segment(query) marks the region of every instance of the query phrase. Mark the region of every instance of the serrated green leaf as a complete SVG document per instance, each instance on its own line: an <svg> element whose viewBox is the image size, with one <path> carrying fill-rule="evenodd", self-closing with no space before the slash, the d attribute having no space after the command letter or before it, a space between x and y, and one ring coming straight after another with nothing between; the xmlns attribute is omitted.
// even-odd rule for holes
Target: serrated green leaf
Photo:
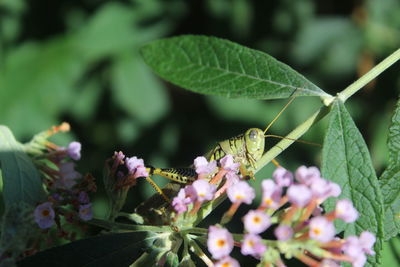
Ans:
<svg viewBox="0 0 400 267"><path fill-rule="evenodd" d="M77 241L61 246L46 250L26 258L17 265L21 267L28 266L77 266L93 267L118 266L128 266L137 258L142 254L145 248L151 247L158 235L150 232L136 232L134 233L126 233L112 234L85 239Z"/></svg>
<svg viewBox="0 0 400 267"><path fill-rule="evenodd" d="M242 46L226 40L213 37L187 35L155 41L142 48L142 54L146 62L158 74L163 78L175 84L198 93L218 95L228 97L239 97L263 99L285 98L292 95L303 96L327 96L327 94L296 71L265 53Z"/></svg>
<svg viewBox="0 0 400 267"><path fill-rule="evenodd" d="M11 131L6 127L0 125L0 166L2 171L3 185L3 196L6 207L13 203L23 202L31 205L35 205L43 199L45 195L42 185L41 179L37 170L29 157L25 153L22 145L16 141Z"/></svg>
<svg viewBox="0 0 400 267"><path fill-rule="evenodd" d="M322 173L324 177L340 185L342 189L341 199L350 199L359 213L359 218L355 223L349 224L337 224L338 231L344 231L344 236L354 235L358 235L363 231L369 231L373 233L377 236L377 241L374 248L377 255L368 258L369 264L374 265L378 264L381 260L381 254L383 231L383 201L379 185L370 157L366 144L347 110L342 102L336 101L333 105L330 117L329 126L324 141L322 165ZM334 209L335 200L328 200L324 206L329 211Z"/></svg>
<svg viewBox="0 0 400 267"><path fill-rule="evenodd" d="M400 101L397 102L396 108L391 120L391 124L389 128L388 140L389 160L389 165L380 178L380 184L383 196L384 196L384 225L385 241L396 235L400 232Z"/></svg>

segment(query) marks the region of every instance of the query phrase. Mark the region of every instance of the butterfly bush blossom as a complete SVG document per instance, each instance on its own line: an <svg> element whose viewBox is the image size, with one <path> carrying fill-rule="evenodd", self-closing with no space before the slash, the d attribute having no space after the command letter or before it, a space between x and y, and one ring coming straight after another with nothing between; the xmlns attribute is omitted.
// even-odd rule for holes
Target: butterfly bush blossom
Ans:
<svg viewBox="0 0 400 267"><path fill-rule="evenodd" d="M321 205L326 199L339 197L341 193L340 186L323 178L318 168L301 166L293 173L279 166L272 175L273 179L268 179L261 182L262 192L262 197L257 209L250 209L241 220L244 230L244 234L232 234L225 225L236 217L236 212L241 204L254 204L255 190L244 180L239 172L239 164L233 162L231 156L226 156L216 166L213 161L209 162L204 158L197 158L194 165L198 173L213 173L210 179L204 181L204 176L193 184L181 189L172 202L172 206L176 213L176 220L189 214L194 215L193 210L198 211L197 203L201 200L202 205L225 196L231 201L231 208L221 216L220 223L209 227L207 238L207 247L213 259L214 266L239 266L238 261L231 257L231 253L236 247L243 255L253 257L261 262L261 266L283 266L286 259L295 258L310 266L338 266L343 262L348 262L355 267L364 266L368 255L374 255L375 236L367 231L362 232L360 236L350 236L343 238L336 237L335 220L341 220L346 223L352 223L356 221L359 214L349 199L340 199L336 201L336 205L333 210L324 211ZM202 185L201 196L194 194L193 186L198 183ZM275 239L269 240L263 238L267 232L272 232Z"/></svg>

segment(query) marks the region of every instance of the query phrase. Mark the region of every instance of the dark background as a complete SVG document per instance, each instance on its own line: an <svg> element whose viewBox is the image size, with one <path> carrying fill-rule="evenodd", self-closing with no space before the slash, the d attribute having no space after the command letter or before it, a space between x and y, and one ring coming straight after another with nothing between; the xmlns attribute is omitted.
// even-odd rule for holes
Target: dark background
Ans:
<svg viewBox="0 0 400 267"><path fill-rule="evenodd" d="M9 126L19 140L26 141L38 132L65 121L72 125L71 133L56 137L54 141L63 145L72 140L81 141L83 148L83 157L78 167L83 173L92 172L101 184L101 172L105 159L121 149L126 155L142 157L147 164L162 167L185 166L191 164L194 158L205 153L218 142L241 133L251 127L265 128L288 100L261 101L203 96L181 89L157 78L140 58L139 48L151 40L183 34L200 34L217 36L266 52L294 68L329 93L335 94L343 89L400 46L400 2L395 0L367 1L318 1L304 0L258 1L232 0L184 1L180 0L104 1L89 0L79 1L44 1L2 0L0 4L0 123ZM371 150L373 162L379 175L387 163L386 141L388 124L399 90L399 64L384 73L349 100L347 106ZM319 99L297 98L272 127L269 133L283 136L318 109ZM319 165L321 148L297 143L277 158L283 166L293 170L300 165ZM152 188L143 182L133 189L125 209L131 212L137 203L153 193ZM326 123L325 119L304 136L303 140L322 144ZM100 186L99 194L95 196L95 215L104 216L106 200ZM273 166L268 166L256 176L260 179L270 177ZM277 140L267 140L268 147Z"/></svg>

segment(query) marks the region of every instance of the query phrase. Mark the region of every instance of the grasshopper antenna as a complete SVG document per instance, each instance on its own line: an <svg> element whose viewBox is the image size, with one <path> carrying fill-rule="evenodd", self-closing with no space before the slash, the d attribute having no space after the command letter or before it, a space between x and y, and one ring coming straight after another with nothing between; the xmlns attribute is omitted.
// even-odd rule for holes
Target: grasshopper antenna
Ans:
<svg viewBox="0 0 400 267"><path fill-rule="evenodd" d="M322 147L322 145L317 143L301 140L285 137L277 135L264 135L265 138L270 137L276 138L283 139L291 140L299 143L302 143L315 146Z"/></svg>
<svg viewBox="0 0 400 267"><path fill-rule="evenodd" d="M268 130L273 124L280 116L286 109L291 103L295 98L295 96L292 96L290 100L288 102L282 109L278 114L269 124L264 131L264 135Z"/></svg>

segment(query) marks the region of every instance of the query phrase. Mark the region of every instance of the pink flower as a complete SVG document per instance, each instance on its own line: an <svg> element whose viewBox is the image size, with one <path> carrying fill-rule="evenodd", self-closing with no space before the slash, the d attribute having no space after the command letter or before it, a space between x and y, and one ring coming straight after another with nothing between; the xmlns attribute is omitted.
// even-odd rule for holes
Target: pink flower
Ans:
<svg viewBox="0 0 400 267"><path fill-rule="evenodd" d="M309 228L310 226L309 232L310 238L311 238L318 241L323 243L331 241L334 238L335 234L335 228L332 222L328 221L325 217L321 216L317 217L315 217L310 220Z"/></svg>
<svg viewBox="0 0 400 267"><path fill-rule="evenodd" d="M314 197L318 199L319 203L321 203L330 197L336 197L340 195L341 191L340 187L336 184L332 182L322 178L315 178L310 186L311 191Z"/></svg>
<svg viewBox="0 0 400 267"><path fill-rule="evenodd" d="M265 207L275 209L279 207L280 201L281 199L282 189L270 179L266 180L263 180L262 183L262 193L263 191L261 207Z"/></svg>
<svg viewBox="0 0 400 267"><path fill-rule="evenodd" d="M373 249L374 244L376 241L376 236L371 233L367 231L363 231L365 232L362 232L359 238L359 242L362 248L362 249L365 253L370 255L374 255L375 253Z"/></svg>
<svg viewBox="0 0 400 267"><path fill-rule="evenodd" d="M238 163L234 162L233 156L228 154L229 155L224 156L220 161L220 164L222 168L230 172L237 173L239 169L240 165L240 163Z"/></svg>
<svg viewBox="0 0 400 267"><path fill-rule="evenodd" d="M203 179L202 179L194 181L192 185L192 186L196 193L197 198L197 201L203 202L207 200L212 200L214 196L216 190L216 186L213 184L211 184L207 181Z"/></svg>
<svg viewBox="0 0 400 267"><path fill-rule="evenodd" d="M183 213L183 212L187 211L188 207L187 208L188 204L192 203L192 201L190 197L186 197L185 189L183 188L181 188L177 196L173 198L172 205L175 211L179 214Z"/></svg>
<svg viewBox="0 0 400 267"><path fill-rule="evenodd" d="M293 234L293 229L290 227L286 225L280 225L274 230L275 236L276 236L278 240L282 241L286 241L292 238Z"/></svg>
<svg viewBox="0 0 400 267"><path fill-rule="evenodd" d="M293 174L284 168L283 167L279 167L277 168L276 168L272 175L272 176L276 183L279 187L287 187L293 184Z"/></svg>
<svg viewBox="0 0 400 267"><path fill-rule="evenodd" d="M44 229L49 228L55 223L54 219L55 217L55 213L52 207L53 204L50 202L44 202L36 207L34 213L35 222L36 222L41 229Z"/></svg>
<svg viewBox="0 0 400 267"><path fill-rule="evenodd" d="M233 258L232 258L228 256L226 257L225 257L214 264L214 267L240 267L239 262Z"/></svg>
<svg viewBox="0 0 400 267"><path fill-rule="evenodd" d="M87 203L89 204L80 205L79 210L79 216L82 220L87 221L92 219L93 215L92 211L92 207L91 203Z"/></svg>
<svg viewBox="0 0 400 267"><path fill-rule="evenodd" d="M358 216L358 212L357 211L354 207L351 201L347 199L341 199L343 200L338 200L336 204L335 213L336 217L341 219L347 223L351 223L357 220Z"/></svg>
<svg viewBox="0 0 400 267"><path fill-rule="evenodd" d="M341 265L336 262L332 260L328 259L325 259L320 263L319 267L341 267L339 266Z"/></svg>
<svg viewBox="0 0 400 267"><path fill-rule="evenodd" d="M206 158L201 156L202 157L198 157L194 160L194 164L196 171L196 173L201 174L211 174L215 172L217 167L217 162L215 161L208 162Z"/></svg>
<svg viewBox="0 0 400 267"><path fill-rule="evenodd" d="M251 233L252 234L259 234L265 231L271 224L271 218L267 214L262 211L256 210L250 210L243 218L244 222L244 226L247 232Z"/></svg>
<svg viewBox="0 0 400 267"><path fill-rule="evenodd" d="M300 207L303 207L307 205L310 201L312 197L312 193L308 187L302 184L298 184L296 185L292 185L288 188L287 193L288 198L290 202Z"/></svg>
<svg viewBox="0 0 400 267"><path fill-rule="evenodd" d="M253 234L246 234L242 242L241 249L241 253L244 255L250 255L256 258L260 258L262 254L266 251L267 247L262 243L262 239L259 235Z"/></svg>
<svg viewBox="0 0 400 267"><path fill-rule="evenodd" d="M315 181L313 180L317 179L321 178L320 172L318 168L316 167L310 167L308 168L304 166L301 166L296 170L295 175L296 179L301 183L306 185L310 185Z"/></svg>
<svg viewBox="0 0 400 267"><path fill-rule="evenodd" d="M227 194L229 198L232 203L238 202L242 203L251 204L251 203L255 197L255 191L248 183L244 181L241 181L227 188Z"/></svg>
<svg viewBox="0 0 400 267"><path fill-rule="evenodd" d="M79 160L81 157L81 144L78 142L74 141L69 144L67 148L67 152L68 156L74 160Z"/></svg>
<svg viewBox="0 0 400 267"><path fill-rule="evenodd" d="M227 229L214 226L210 226L208 235L207 244L209 252L211 253L213 258L217 259L221 259L229 255L231 252L233 248L234 244L233 238L232 236Z"/></svg>
<svg viewBox="0 0 400 267"><path fill-rule="evenodd" d="M135 157L128 158L128 156L125 160L125 163L130 175L131 175L135 178L144 177L150 176L149 175L144 165L144 163L143 159L140 159L134 156Z"/></svg>

